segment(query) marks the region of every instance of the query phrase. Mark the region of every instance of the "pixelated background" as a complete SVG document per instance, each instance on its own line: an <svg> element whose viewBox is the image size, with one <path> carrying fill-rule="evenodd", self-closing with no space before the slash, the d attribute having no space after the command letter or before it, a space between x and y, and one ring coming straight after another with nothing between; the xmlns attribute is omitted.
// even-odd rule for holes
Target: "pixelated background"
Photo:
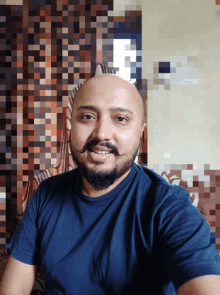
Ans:
<svg viewBox="0 0 220 295"><path fill-rule="evenodd" d="M172 93L179 91L179 97L186 98L185 90L188 86L201 87L200 81L204 74L198 65L200 48L195 36L193 48L188 54L179 48L175 51L175 42L168 44L175 54L165 53L167 49L161 42L159 49L157 43L161 35L155 36L154 31L170 35L162 22L159 30L155 22L159 16L158 10L167 12L161 1L155 2L128 1L122 0L115 2L107 0L88 1L84 0L46 0L15 2L7 0L0 5L0 56L1 68L0 79L1 139L0 228L0 251L4 251L13 234L12 221L24 197L24 189L30 179L48 169L57 165L57 156L60 151L60 144L70 90L94 75L97 63L105 63L110 67L118 69L121 76L137 82L137 88L141 90L148 108L147 119L148 128L144 131L143 142L138 159L139 164L144 165L163 175L169 181L171 176L175 175L187 182L190 192L194 193L195 204L203 213L210 226L212 244L220 250L220 171L207 164L197 161L198 147L189 152L187 144L179 154L177 144L168 145L165 141L169 127L167 122L179 118L183 103L173 101L165 105L165 96L177 96ZM219 33L220 1L216 1L206 6L213 6L213 22L217 25L213 28ZM164 118L160 106L167 111L176 103L176 112L170 113ZM177 31L174 39L178 40L182 28L172 24ZM173 2L173 13L177 13L177 8L173 1L169 0L170 6ZM190 5L187 1L181 0L182 5ZM160 121L162 128L155 126ZM182 37L183 44L189 45ZM145 60L142 65L142 53ZM178 125L177 133L181 133ZM163 148L162 152L155 148ZM173 150L166 148L172 146ZM187 142L190 146L191 139ZM195 141L191 146L196 146ZM155 161L158 156L159 162Z"/></svg>
<svg viewBox="0 0 220 295"><path fill-rule="evenodd" d="M113 13L113 1L59 1L50 1L46 0L34 1L25 0L22 5L1 5L0 15L0 27L1 41L0 45L1 55L0 89L1 99L1 180L1 207L0 250L5 249L5 244L9 244L12 235L11 222L16 213L17 208L24 198L24 189L29 179L57 164L57 155L60 150L61 137L65 119L69 92L73 87L94 76L97 62L106 63L108 67L120 68L120 76L136 81L138 89L142 89L141 60L141 10L125 11L123 15ZM142 155L142 164L147 164L146 141Z"/></svg>

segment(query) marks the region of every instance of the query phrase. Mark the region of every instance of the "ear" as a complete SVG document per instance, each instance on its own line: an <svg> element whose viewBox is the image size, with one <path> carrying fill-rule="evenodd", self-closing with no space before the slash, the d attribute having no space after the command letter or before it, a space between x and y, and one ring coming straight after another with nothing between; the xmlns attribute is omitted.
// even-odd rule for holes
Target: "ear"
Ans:
<svg viewBox="0 0 220 295"><path fill-rule="evenodd" d="M144 139L145 141L144 135L144 131L147 126L147 125L148 124L144 123L141 129L141 139L143 145L144 143Z"/></svg>
<svg viewBox="0 0 220 295"><path fill-rule="evenodd" d="M141 137L143 133L145 128L148 126L146 125L148 124L144 123L141 129Z"/></svg>

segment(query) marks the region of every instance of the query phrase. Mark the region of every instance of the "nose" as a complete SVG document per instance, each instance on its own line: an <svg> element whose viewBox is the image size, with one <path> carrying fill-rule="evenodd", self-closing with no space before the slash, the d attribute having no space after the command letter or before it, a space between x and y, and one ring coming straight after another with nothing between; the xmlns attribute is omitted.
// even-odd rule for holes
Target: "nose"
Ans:
<svg viewBox="0 0 220 295"><path fill-rule="evenodd" d="M102 142L103 141L112 139L113 129L111 123L109 123L108 119L104 118L100 118L96 123L92 134L93 139L97 139L97 140Z"/></svg>

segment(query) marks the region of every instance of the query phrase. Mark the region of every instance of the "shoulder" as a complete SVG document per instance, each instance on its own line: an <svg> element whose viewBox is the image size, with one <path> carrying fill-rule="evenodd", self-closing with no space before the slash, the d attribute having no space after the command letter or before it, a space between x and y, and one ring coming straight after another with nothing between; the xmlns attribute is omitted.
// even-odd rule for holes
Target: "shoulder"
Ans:
<svg viewBox="0 0 220 295"><path fill-rule="evenodd" d="M66 172L53 176L52 176L44 180L39 184L37 189L35 192L35 197L33 198L39 207L39 208L50 202L50 200L58 197L62 195L63 197L70 189L74 189L74 185L76 182L78 174L78 172L77 174L78 168Z"/></svg>
<svg viewBox="0 0 220 295"><path fill-rule="evenodd" d="M74 180L78 174L78 168L63 173L61 173L57 175L52 176L42 181L39 185L40 189L46 189L48 186L50 189L55 188L55 189L63 187L66 183L67 186L71 181L75 181Z"/></svg>
<svg viewBox="0 0 220 295"><path fill-rule="evenodd" d="M153 183L159 183L164 184L168 186L173 186L167 182L163 177L154 171L149 168L146 167L146 166L135 164L135 167L138 172L138 177L146 180L147 181L151 181Z"/></svg>
<svg viewBox="0 0 220 295"><path fill-rule="evenodd" d="M141 187L141 192L149 198L147 199L153 198L154 202L158 203L163 204L163 202L169 202L170 199L183 200L190 201L190 196L187 190L181 186L179 185L175 185L167 182L162 176L150 169L144 166L136 165L136 168L138 172L137 176L139 184Z"/></svg>

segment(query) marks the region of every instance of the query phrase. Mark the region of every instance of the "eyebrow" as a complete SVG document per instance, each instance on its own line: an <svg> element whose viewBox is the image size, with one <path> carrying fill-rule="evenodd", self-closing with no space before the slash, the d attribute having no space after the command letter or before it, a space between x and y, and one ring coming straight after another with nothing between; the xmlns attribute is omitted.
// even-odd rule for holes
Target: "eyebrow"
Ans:
<svg viewBox="0 0 220 295"><path fill-rule="evenodd" d="M134 115L132 111L130 109L126 108L117 107L113 107L108 110L110 111L119 111L124 113L128 113L132 115ZM89 110L100 111L100 108L98 106L88 105L83 105L85 106L81 106L76 110L78 111L84 109Z"/></svg>

